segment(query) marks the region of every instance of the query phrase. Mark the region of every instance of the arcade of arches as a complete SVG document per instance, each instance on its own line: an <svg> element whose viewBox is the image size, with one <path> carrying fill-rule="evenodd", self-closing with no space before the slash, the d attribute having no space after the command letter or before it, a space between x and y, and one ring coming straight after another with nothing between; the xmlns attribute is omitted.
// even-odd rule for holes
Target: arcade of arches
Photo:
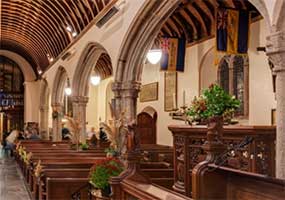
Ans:
<svg viewBox="0 0 285 200"><path fill-rule="evenodd" d="M225 199L281 199L285 198L285 55L285 0L89 0L27 1L0 1L0 132L3 153L14 147L9 139L15 129L24 132L23 137L28 137L16 146L26 149L26 154L31 152L29 160L22 161L19 151L14 151L15 161L1 156L0 160L14 164L21 168L16 174L26 182L26 189L32 199L69 199L80 193L78 198L84 199L84 192L81 188L89 182L86 173L98 157L105 157L104 149L110 144L101 138L101 134L105 133L111 141L115 132L121 143L120 158L127 168L119 177L109 179L112 190L111 199ZM200 95L213 83L220 85L225 91L240 101L240 106L234 114L234 124L224 126L222 138L223 144L212 144L205 125L189 125L186 121L185 111L195 97ZM217 51L218 23L217 11L221 10L240 11L250 13L248 24L239 24L239 32L244 32L248 30L247 53L224 53ZM152 63L148 57L151 50L170 48L170 43L162 45L163 38L180 39L185 42L184 69L176 72L163 70L160 62ZM33 179L33 172L24 166L29 162L43 166L42 175ZM89 143L89 150L80 152L71 149L69 142L78 143ZM220 26L227 26L227 39L234 37L235 33L229 32L235 23L229 20ZM58 189L59 179L66 183L66 188ZM92 135L95 131L93 139L97 137L96 144L92 147ZM66 171L76 169L73 176ZM13 195L4 197L4 199L15 199ZM38 139L34 141L26 139L33 136ZM214 187L216 181L222 181L220 185ZM3 192L0 186L0 200ZM52 181L47 184L49 175ZM39 185L35 180L43 181ZM67 189L70 183L72 189Z"/></svg>

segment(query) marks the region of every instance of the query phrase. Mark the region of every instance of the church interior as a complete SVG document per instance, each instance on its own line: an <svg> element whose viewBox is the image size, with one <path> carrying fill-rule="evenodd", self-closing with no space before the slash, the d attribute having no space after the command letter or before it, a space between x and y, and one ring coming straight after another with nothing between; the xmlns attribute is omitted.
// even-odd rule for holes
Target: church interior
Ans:
<svg viewBox="0 0 285 200"><path fill-rule="evenodd" d="M285 200L285 0L55 0L0 0L0 199L9 200L183 200Z"/></svg>

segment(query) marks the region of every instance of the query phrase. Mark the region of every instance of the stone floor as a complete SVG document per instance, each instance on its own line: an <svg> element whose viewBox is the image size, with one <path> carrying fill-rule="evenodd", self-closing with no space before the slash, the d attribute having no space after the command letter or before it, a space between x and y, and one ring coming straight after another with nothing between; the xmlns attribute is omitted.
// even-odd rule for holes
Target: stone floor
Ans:
<svg viewBox="0 0 285 200"><path fill-rule="evenodd" d="M31 200L29 194L26 189L23 178L13 158L10 158L4 155L4 151L3 153L0 147L0 196L0 200Z"/></svg>

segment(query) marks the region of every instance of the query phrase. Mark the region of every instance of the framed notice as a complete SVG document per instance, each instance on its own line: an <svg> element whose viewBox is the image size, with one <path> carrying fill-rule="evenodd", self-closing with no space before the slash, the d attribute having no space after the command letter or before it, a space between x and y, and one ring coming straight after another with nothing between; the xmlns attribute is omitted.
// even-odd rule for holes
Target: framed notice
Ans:
<svg viewBox="0 0 285 200"><path fill-rule="evenodd" d="M158 100L158 82L153 82L155 83L145 84L147 85L142 85L141 91L140 94L140 102L145 102L154 101Z"/></svg>
<svg viewBox="0 0 285 200"><path fill-rule="evenodd" d="M169 112L172 111L177 108L177 72L165 72L165 82L164 99L164 105L165 111Z"/></svg>

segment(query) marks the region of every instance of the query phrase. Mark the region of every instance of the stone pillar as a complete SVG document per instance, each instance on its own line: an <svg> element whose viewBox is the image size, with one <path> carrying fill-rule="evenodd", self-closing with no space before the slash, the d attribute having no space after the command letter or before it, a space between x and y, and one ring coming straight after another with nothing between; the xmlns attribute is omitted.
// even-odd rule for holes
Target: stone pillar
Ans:
<svg viewBox="0 0 285 200"><path fill-rule="evenodd" d="M114 84L113 82L112 89L114 93L115 105L114 111L115 117L117 119L118 119L120 115L121 111L121 99L122 101L121 94L121 83L117 82L115 82Z"/></svg>
<svg viewBox="0 0 285 200"><path fill-rule="evenodd" d="M47 106L41 106L40 109L40 119L39 130L41 138L45 140L49 140L49 136L48 121L48 115L49 107Z"/></svg>
<svg viewBox="0 0 285 200"><path fill-rule="evenodd" d="M228 58L229 75L229 92L232 96L234 93L234 57L236 56L232 55Z"/></svg>
<svg viewBox="0 0 285 200"><path fill-rule="evenodd" d="M121 92L121 111L125 112L125 116L126 118L129 122L135 120L136 120L137 108L137 102L138 94L140 90L140 83L136 82L127 82L122 85Z"/></svg>
<svg viewBox="0 0 285 200"><path fill-rule="evenodd" d="M87 136L86 131L86 108L88 101L88 97L80 96L74 96L73 98L72 96L73 110L73 115L74 119L75 119L79 120L81 125L80 142L85 143L86 141Z"/></svg>
<svg viewBox="0 0 285 200"><path fill-rule="evenodd" d="M52 105L53 112L52 113L52 141L61 141L62 139L62 119L63 115L62 113L63 105L59 103L57 103Z"/></svg>
<svg viewBox="0 0 285 200"><path fill-rule="evenodd" d="M243 68L244 72L244 115L245 117L249 117L249 59L247 55L243 57L244 63L244 70Z"/></svg>
<svg viewBox="0 0 285 200"><path fill-rule="evenodd" d="M273 70L276 75L276 93L277 107L276 112L277 124L276 147L276 177L281 179L285 179L285 31L281 32L275 32L271 34L271 35L267 37L267 47L266 51L269 59L273 62L274 66Z"/></svg>

